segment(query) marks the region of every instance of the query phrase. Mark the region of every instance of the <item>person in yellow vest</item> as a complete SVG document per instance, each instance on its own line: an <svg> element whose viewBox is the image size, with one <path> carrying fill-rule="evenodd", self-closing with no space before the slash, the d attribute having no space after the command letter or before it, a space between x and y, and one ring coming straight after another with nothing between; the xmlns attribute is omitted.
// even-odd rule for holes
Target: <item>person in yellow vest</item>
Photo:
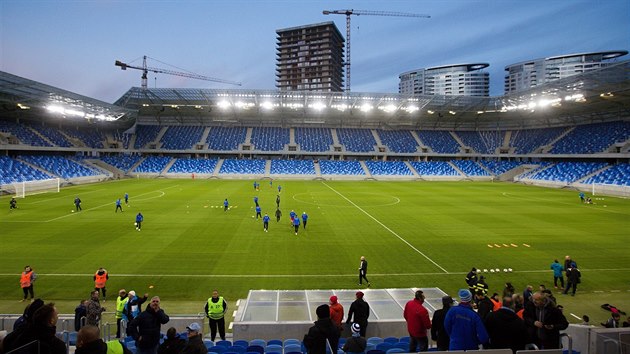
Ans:
<svg viewBox="0 0 630 354"><path fill-rule="evenodd" d="M20 301L26 301L29 294L32 302L34 299L34 291L33 284L37 277L36 273L33 270L29 265L26 265L21 275L20 281L20 285L23 291L23 299Z"/></svg>
<svg viewBox="0 0 630 354"><path fill-rule="evenodd" d="M209 324L211 332L211 340L214 341L216 337L217 333L217 328L219 333L221 340L225 340L225 321L224 316L227 310L227 303L222 296L219 296L218 291L214 290L211 298L209 298L205 306L205 312L209 320Z"/></svg>
<svg viewBox="0 0 630 354"><path fill-rule="evenodd" d="M133 353L120 342L121 341L115 340L104 342L100 337L100 332L99 327L88 325L81 328L77 334L77 341L75 354L130 354Z"/></svg>
<svg viewBox="0 0 630 354"><path fill-rule="evenodd" d="M95 273L93 277L95 283L95 287L94 290L102 293L103 301L104 302L105 302L106 294L106 283L109 278L109 275L107 271L102 267L100 267Z"/></svg>
<svg viewBox="0 0 630 354"><path fill-rule="evenodd" d="M117 327L116 338L121 338L121 324L123 317L123 313L125 306L129 300L129 298L125 289L119 289L119 295L116 300L116 309L115 316L117 323Z"/></svg>

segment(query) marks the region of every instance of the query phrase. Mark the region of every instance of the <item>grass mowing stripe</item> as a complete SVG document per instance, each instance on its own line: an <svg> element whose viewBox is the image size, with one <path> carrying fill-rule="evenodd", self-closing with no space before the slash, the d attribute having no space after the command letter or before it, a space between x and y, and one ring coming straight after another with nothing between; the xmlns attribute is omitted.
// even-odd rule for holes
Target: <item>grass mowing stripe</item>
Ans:
<svg viewBox="0 0 630 354"><path fill-rule="evenodd" d="M322 182L324 185L340 196L351 204L356 208L366 215L372 219L396 237L433 264L442 270L443 272L448 274L449 272L421 251L412 245L406 240L404 239L395 232L381 222L352 201L342 194L324 182Z"/></svg>

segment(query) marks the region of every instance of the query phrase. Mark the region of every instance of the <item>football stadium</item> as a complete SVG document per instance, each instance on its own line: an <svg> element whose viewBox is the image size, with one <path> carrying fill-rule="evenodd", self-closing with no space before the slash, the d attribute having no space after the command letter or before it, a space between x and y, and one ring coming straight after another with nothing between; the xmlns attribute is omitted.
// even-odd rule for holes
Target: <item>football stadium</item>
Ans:
<svg viewBox="0 0 630 354"><path fill-rule="evenodd" d="M0 202L1 206L0 289L1 330L9 332L35 298L54 303L60 315L55 328L71 353L77 344L75 310L96 289L104 311L98 322L104 340L116 337L120 289L150 300L155 295L171 320L160 328L164 334L170 326L185 334L192 321L200 324L208 353L307 353L303 337L319 316L318 307L335 299L345 308L342 336L338 351L353 333L345 319L357 297L370 304L366 354L409 353L409 333L402 313L420 289L430 317L442 308L445 295L466 304L466 288L500 302L511 284L509 295L544 291L569 324L555 341L577 353L627 353L630 347L630 328L604 328L612 313L622 313L617 327L630 321L630 196L630 60L619 60L599 68L498 97L288 90L206 89L132 87L112 104L6 72L0 72ZM226 341L210 337L207 306L214 290L225 300ZM125 320L121 322L125 348L137 353L135 336L125 334ZM511 349L485 349L478 353L512 353ZM562 265L559 282L554 277L554 264ZM429 333L429 346L434 352L437 345Z"/></svg>

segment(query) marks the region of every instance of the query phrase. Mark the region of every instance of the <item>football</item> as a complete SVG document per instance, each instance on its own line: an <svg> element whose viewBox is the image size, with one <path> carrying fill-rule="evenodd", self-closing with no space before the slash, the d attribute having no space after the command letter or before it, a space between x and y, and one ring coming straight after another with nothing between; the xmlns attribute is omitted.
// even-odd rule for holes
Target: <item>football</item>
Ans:
<svg viewBox="0 0 630 354"><path fill-rule="evenodd" d="M137 224L138 223L134 222L134 226L137 226Z"/></svg>
<svg viewBox="0 0 630 354"><path fill-rule="evenodd" d="M496 271L494 269L490 269L490 272L493 273Z"/></svg>
<svg viewBox="0 0 630 354"><path fill-rule="evenodd" d="M74 211L75 210L71 210L72 214Z"/></svg>

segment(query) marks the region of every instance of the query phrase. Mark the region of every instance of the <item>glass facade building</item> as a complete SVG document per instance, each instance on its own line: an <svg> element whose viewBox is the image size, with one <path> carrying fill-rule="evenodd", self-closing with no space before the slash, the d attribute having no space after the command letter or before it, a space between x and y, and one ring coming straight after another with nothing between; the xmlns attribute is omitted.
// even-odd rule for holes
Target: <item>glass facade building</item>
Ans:
<svg viewBox="0 0 630 354"><path fill-rule="evenodd" d="M403 73L399 75L399 93L404 94L429 95L466 96L489 97L489 73L483 70L490 65L486 63L477 63L475 64L464 64L448 65L414 70Z"/></svg>

